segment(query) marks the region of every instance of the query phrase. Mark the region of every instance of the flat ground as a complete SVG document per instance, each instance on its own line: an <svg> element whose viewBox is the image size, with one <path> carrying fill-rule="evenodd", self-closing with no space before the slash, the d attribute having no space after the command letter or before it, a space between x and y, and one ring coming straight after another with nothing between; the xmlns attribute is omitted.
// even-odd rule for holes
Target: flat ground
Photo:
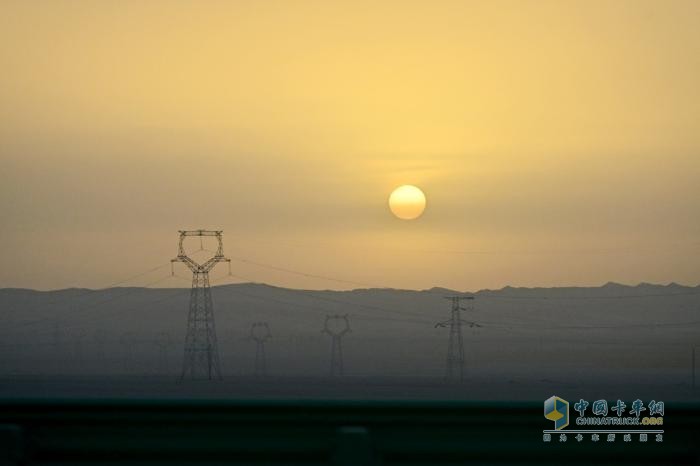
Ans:
<svg viewBox="0 0 700 466"><path fill-rule="evenodd" d="M469 375L463 383L447 382L441 378L379 377L295 377L271 376L267 377L227 376L222 381L188 380L180 382L173 376L49 376L27 375L3 376L0 380L0 398L81 398L173 399L182 398L209 399L294 399L459 400L542 400L554 395L569 399L615 399L632 400L638 398L645 400L700 401L700 387L693 389L689 381L684 381L657 372L654 377L643 377L630 374L603 376L599 374L589 379L580 373L575 377L565 374L556 379L519 376L507 377L483 372Z"/></svg>

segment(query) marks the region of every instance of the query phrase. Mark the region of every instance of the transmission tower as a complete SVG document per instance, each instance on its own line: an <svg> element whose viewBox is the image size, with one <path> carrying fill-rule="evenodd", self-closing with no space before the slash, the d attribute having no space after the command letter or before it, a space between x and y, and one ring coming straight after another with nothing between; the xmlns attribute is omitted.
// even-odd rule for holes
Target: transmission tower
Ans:
<svg viewBox="0 0 700 466"><path fill-rule="evenodd" d="M449 296L444 298L451 301L451 315L450 319L436 324L435 327L445 327L449 326L450 331L449 336L448 350L446 362L446 379L462 381L464 376L465 353L462 332L462 324L466 324L470 327L482 327L474 322L461 320L460 311L473 310L473 306L465 307L461 307L461 300L468 300L473 302L474 297L468 296Z"/></svg>
<svg viewBox="0 0 700 466"><path fill-rule="evenodd" d="M329 334L332 338L331 352L330 373L331 376L342 376L344 373L344 366L342 348L342 337L346 334L351 331L348 316L347 314L343 315L327 315L324 324L323 332ZM340 323L340 326L333 324L336 323Z"/></svg>
<svg viewBox="0 0 700 466"><path fill-rule="evenodd" d="M269 326L267 322L256 322L252 324L250 332L250 338L256 342L255 367L255 376L263 376L267 375L267 364L265 348L265 343L267 339L271 337Z"/></svg>
<svg viewBox="0 0 700 466"><path fill-rule="evenodd" d="M209 279L209 272L220 262L228 262L230 268L230 259L224 258L223 249L222 231L195 230L193 231L180 231L178 255L172 262L182 262L186 264L193 274L184 351L184 359L181 380L188 376L192 379L203 378L211 380L215 378L221 380L221 374L215 327L214 312ZM218 242L218 246L215 255L202 264L196 262L186 254L184 247L185 238L194 236L199 237L201 242L203 237L215 237Z"/></svg>

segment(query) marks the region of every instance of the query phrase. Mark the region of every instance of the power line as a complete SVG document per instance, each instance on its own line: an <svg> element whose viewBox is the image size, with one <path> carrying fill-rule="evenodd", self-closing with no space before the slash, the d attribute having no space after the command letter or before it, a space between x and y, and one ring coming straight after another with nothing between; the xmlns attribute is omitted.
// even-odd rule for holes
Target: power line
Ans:
<svg viewBox="0 0 700 466"><path fill-rule="evenodd" d="M284 305L286 307L291 307L299 309L303 311L308 311L311 309L321 312L329 312L328 308L306 305L267 296L262 296L245 292L238 290L230 289L229 292L242 296L258 300L273 302ZM400 319L352 312L350 315L368 319L407 323L425 324L432 322L426 319ZM280 291L289 294L298 299L295 291L284 288L275 288ZM354 307L354 303L323 298L319 300L346 304ZM379 308L374 306L358 306L387 311L391 311L396 313L400 313L400 311L383 308ZM248 281L252 283L253 281L246 277L235 274L230 274L230 276L240 279ZM302 297L314 299L319 299L319 296L309 295L302 295ZM226 279L228 277L221 277L213 281Z"/></svg>
<svg viewBox="0 0 700 466"><path fill-rule="evenodd" d="M479 299L513 299L536 300L594 300L617 299L628 299L658 297L689 296L700 295L700 291L696 291L669 293L651 293L635 295L583 296L547 296L543 295L525 296L496 296L487 294L483 291L473 292L457 292L458 294L466 296L478 296ZM314 274L285 267L281 267L276 265L254 261L239 257L231 257L231 259L244 263L296 275L301 276L329 281L379 289L396 289L391 287L381 285L355 281L333 277L326 275ZM438 294L442 295L445 291L421 290L407 290L425 293Z"/></svg>
<svg viewBox="0 0 700 466"><path fill-rule="evenodd" d="M438 254L457 255L536 255L559 254L620 254L640 252L659 252L659 246L639 247L580 248L540 249L513 249L509 250L497 249L475 249L471 250L459 249L429 249L407 248L394 248L381 245L374 249L380 249L384 252L403 253ZM319 249L317 248L321 247L331 248L335 249L339 246L320 242L315 242L312 244L293 241L288 241L276 239L272 240L268 240L261 238L252 238L253 241L277 244L283 243L296 247ZM688 249L696 249L700 246L700 242L689 242L689 243L675 245ZM668 248L668 243L663 245L669 253L676 252ZM251 240L251 238L238 238L243 241ZM367 245L363 245L363 249L367 249Z"/></svg>
<svg viewBox="0 0 700 466"><path fill-rule="evenodd" d="M306 291L300 297L309 298L315 300L328 302L367 309L374 310L408 316L415 317L419 319L424 319L425 316L418 314L408 313L404 311L360 303L351 302L323 296L320 296L314 292ZM232 292L258 299L265 299L287 304L291 303L279 300L273 298L247 294L237 290ZM278 290L298 298L297 291L281 287L274 287ZM230 273L230 276L252 283L256 282L248 277ZM427 320L413 320L412 322L423 323L430 322ZM384 318L376 316L369 316L367 317L388 320L392 320L389 318ZM321 308L311 307L322 311L327 313L327 308ZM366 315L353 313L353 315L368 316ZM301 306L298 304L292 304L295 306ZM393 319L397 321L398 319Z"/></svg>
<svg viewBox="0 0 700 466"><path fill-rule="evenodd" d="M142 306L148 306L180 297L191 292L189 288L187 289L178 289L177 293L153 300L146 301ZM115 309L110 312L100 312L99 316L103 318L115 314L122 314L126 312L131 312L135 311L142 312L144 307L137 307L139 308L125 309L121 308ZM157 281L158 282L173 278L177 278L187 280L182 277L169 275ZM48 335L51 333L33 333L32 335L42 336L43 335ZM140 288L138 291L153 290L150 288ZM89 317L98 317L96 314L90 314ZM81 323L90 322L83 319ZM67 328L66 326L61 328Z"/></svg>
<svg viewBox="0 0 700 466"><path fill-rule="evenodd" d="M562 329L613 329L633 327L650 327L659 326L664 327L698 325L700 321L666 323L636 324L587 326L583 325L573 326L544 326L537 324L529 325L522 323L494 322L479 320L479 326L489 328L504 328L508 329L517 328L551 329L551 330ZM311 294L301 296L350 306L359 307L413 317L423 318L424 316L394 309L356 303ZM254 295L237 290L233 291L234 293L260 300L267 300L305 309L309 306L303 305L265 296ZM352 313L354 315L371 319L418 323L427 323L431 322L427 320L409 319L393 319L388 317L372 316L364 314ZM297 292L284 288L275 288L280 291L292 294L295 298ZM249 278L238 275L231 275L237 278L244 280L251 281ZM309 307L321 311L327 311L327 309L315 307ZM472 297L459 295L460 298L467 299ZM483 297L476 295L480 299Z"/></svg>
<svg viewBox="0 0 700 466"><path fill-rule="evenodd" d="M586 330L609 329L640 328L671 327L680 327L700 325L700 321L661 323L637 324L609 325L602 325L590 326L582 325L560 326L543 326L536 324L531 325L523 324L509 324L506 322L494 322L480 321L481 326L488 328L523 329L552 330L570 329L571 330Z"/></svg>
<svg viewBox="0 0 700 466"><path fill-rule="evenodd" d="M671 293L654 293L635 295L621 295L599 296L546 296L542 295L538 296L498 296L482 294L482 292L476 292L475 295L480 299L493 299L516 300L520 299L525 300L597 300L620 299L639 299L655 297L695 296L696 295L700 295L700 291L691 291L693 292Z"/></svg>
<svg viewBox="0 0 700 466"><path fill-rule="evenodd" d="M126 296L131 295L135 293L142 292L150 286L151 286L164 281L170 278L170 275L168 275L145 285L139 288L127 288L125 292L98 302L89 304L69 310L58 317L58 320L64 320L67 315L73 315L80 312L92 309L98 306L117 300L121 299ZM47 323L48 319L35 319L37 320L18 323L15 328L21 328L38 324Z"/></svg>
<svg viewBox="0 0 700 466"><path fill-rule="evenodd" d="M424 315L415 314L404 311L393 309L372 305L347 301L339 300L334 298L330 298L323 296L319 296L316 294L309 295L314 299L330 302L362 308L370 310L374 310L402 315L415 317L420 318L424 318Z"/></svg>
<svg viewBox="0 0 700 466"><path fill-rule="evenodd" d="M99 293L104 292L129 282L133 280L167 267L171 263L165 263L153 268L138 273L129 277L109 284L97 289L86 289L76 295L68 296L48 302L46 305L50 306L79 299L85 296L92 295Z"/></svg>
<svg viewBox="0 0 700 466"><path fill-rule="evenodd" d="M236 257L232 257L230 258L239 262L246 263L274 270L311 278L315 278L333 282L349 284L366 287L376 287L371 284L337 278L321 275L298 271L286 268L254 261L248 259Z"/></svg>
<svg viewBox="0 0 700 466"><path fill-rule="evenodd" d="M491 322L479 320L480 326L492 328L526 328L549 329L609 329L633 327L672 326L678 326L695 325L700 324L700 321L694 322L686 322L655 324L640 324L600 326L554 326L544 327L538 324L531 326L520 324L511 324L500 322ZM351 306L414 317L420 319L424 316L394 309L390 309L377 306L340 300L323 296L319 296L313 292L308 292L313 294L304 295L304 297ZM353 315L380 320L388 320L417 323L427 323L427 320L392 319L387 317L371 316L361 314L353 313ZM284 288L276 288L281 291L293 294L297 292ZM251 282L254 280L239 275L235 275L237 278ZM478 294L475 296L481 299L485 297ZM268 299L265 297L255 296L258 299ZM463 298L466 296L459 296Z"/></svg>
<svg viewBox="0 0 700 466"><path fill-rule="evenodd" d="M700 292L666 293L650 293L639 295L583 296L502 296L488 295L482 292L472 293L463 293L462 296L477 296L481 299L526 300L593 300L616 299L641 299L655 297L668 297L700 295ZM422 323L428 322L421 315L374 305L346 301L319 295L315 292L308 292L304 297L317 300L405 316L415 317L417 319L394 319L373 315L352 313L367 318L380 320ZM543 327L539 325L531 326L524 324L510 324L506 322L489 322L479 321L490 328L521 329L533 328L542 329L596 329L638 327L656 327L687 326L696 325L700 322L687 322L652 324L643 324L600 326L557 326ZM379 289L388 288L375 285L316 274L312 274L288 268L257 262L242 258L234 258L235 260L288 273L314 278L366 286L372 286ZM71 310L67 315L71 315L113 301L117 300L142 290L141 288L130 288L124 292L102 301ZM307 310L308 305L302 305L241 292L239 289L236 293L250 298L267 300ZM168 266L164 264L150 269L114 283L111 285L119 285ZM110 288L105 288L100 290L90 290L77 296L71 296L57 302L67 301L100 291L106 291ZM45 318L44 319L21 323L16 327L24 327L46 322ZM425 290L414 292L419 293L442 294L442 291ZM148 287L154 285L168 278L164 277L143 286ZM175 298L176 296L169 296L151 302L155 303ZM296 294L291 290L279 287L278 290L291 294ZM254 281L245 277L230 274L243 280ZM326 308L310 307L326 313ZM202 249L197 252L210 250ZM65 314L61 317L65 320Z"/></svg>

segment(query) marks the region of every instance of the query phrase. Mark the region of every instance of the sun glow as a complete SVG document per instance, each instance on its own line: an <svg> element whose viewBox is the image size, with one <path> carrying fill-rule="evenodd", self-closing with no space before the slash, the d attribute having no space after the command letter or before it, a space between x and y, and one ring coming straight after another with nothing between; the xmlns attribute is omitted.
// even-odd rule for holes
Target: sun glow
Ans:
<svg viewBox="0 0 700 466"><path fill-rule="evenodd" d="M420 217L424 212L426 205L426 198L423 192L417 187L410 185L404 185L395 189L389 197L389 205L392 212L396 217L405 220L411 220Z"/></svg>

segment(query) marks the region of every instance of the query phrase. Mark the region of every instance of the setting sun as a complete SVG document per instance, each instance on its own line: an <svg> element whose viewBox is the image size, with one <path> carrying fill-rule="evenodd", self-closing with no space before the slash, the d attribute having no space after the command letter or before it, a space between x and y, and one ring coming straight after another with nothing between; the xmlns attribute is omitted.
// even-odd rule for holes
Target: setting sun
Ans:
<svg viewBox="0 0 700 466"><path fill-rule="evenodd" d="M426 203L426 198L423 192L417 187L410 185L404 185L395 189L390 196L389 201L389 205L392 212L396 217L405 220L410 220L415 219L421 216L425 209Z"/></svg>

